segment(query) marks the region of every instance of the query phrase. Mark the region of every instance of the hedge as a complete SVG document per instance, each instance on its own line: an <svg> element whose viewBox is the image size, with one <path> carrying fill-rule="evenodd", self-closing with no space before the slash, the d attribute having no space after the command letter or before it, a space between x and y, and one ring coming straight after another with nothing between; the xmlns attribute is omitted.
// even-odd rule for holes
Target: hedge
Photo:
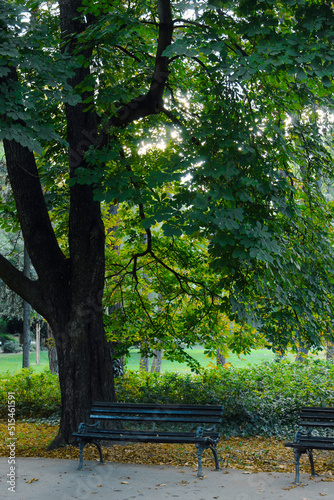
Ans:
<svg viewBox="0 0 334 500"><path fill-rule="evenodd" d="M221 431L226 435L251 435L284 436L291 434L295 427L298 412L303 405L322 406L334 406L334 364L323 361L313 361L302 363L282 362L265 363L245 368L212 369L203 371L200 375L169 373L163 375L133 372L126 372L125 377L116 380L116 391L119 402L145 402L195 404L223 404L224 414ZM0 380L0 418L7 419L7 392L14 392L16 396L16 418L48 418L60 414L60 392L57 376L47 371L37 374L29 370L23 370L15 375L7 375Z"/></svg>

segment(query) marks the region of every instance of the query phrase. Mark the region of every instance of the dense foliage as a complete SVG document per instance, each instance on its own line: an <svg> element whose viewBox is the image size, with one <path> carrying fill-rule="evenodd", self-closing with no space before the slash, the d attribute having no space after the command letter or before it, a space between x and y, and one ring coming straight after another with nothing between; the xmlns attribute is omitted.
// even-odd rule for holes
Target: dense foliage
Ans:
<svg viewBox="0 0 334 500"><path fill-rule="evenodd" d="M203 371L201 375L167 373L163 375L129 372L122 378L117 379L116 386L118 401L123 402L147 402L193 404L222 404L224 408L224 415L222 423L222 432L227 435L287 435L295 430L297 415L301 407L309 405L320 406L334 406L334 364L320 361L301 363L275 362L240 369L210 370ZM30 371L25 370L14 376L8 375L0 381L0 417L6 419L7 392L15 392L17 418L48 418L58 416L60 407L60 395L57 377L47 372L35 375Z"/></svg>

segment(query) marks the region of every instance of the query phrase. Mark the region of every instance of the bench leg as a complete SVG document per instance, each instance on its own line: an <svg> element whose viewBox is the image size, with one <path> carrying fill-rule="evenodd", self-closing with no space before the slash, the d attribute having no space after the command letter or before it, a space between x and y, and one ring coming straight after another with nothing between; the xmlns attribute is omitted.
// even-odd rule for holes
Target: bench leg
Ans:
<svg viewBox="0 0 334 500"><path fill-rule="evenodd" d="M83 468L83 451L85 446L90 443L81 440L78 442L79 450L79 465L78 470L82 470ZM94 441L96 440L90 442L93 444L95 444L99 452L100 459L100 463L104 463L103 455L101 445L99 441Z"/></svg>
<svg viewBox="0 0 334 500"><path fill-rule="evenodd" d="M99 441L95 441L95 440L91 442L94 444L95 444L99 452L100 459L100 463L104 463L103 455L101 445Z"/></svg>
<svg viewBox="0 0 334 500"><path fill-rule="evenodd" d="M218 458L217 451L215 446L210 446L211 451L212 450L215 462L215 464L216 470L220 470L219 460Z"/></svg>
<svg viewBox="0 0 334 500"><path fill-rule="evenodd" d="M82 470L83 468L83 450L85 446L86 443L82 442L84 441L79 441L78 445L79 447L79 465L78 470Z"/></svg>
<svg viewBox="0 0 334 500"><path fill-rule="evenodd" d="M310 462L311 468L311 475L314 476L318 475L315 471L313 456L313 452L312 449L307 449L306 452L308 456Z"/></svg>
<svg viewBox="0 0 334 500"><path fill-rule="evenodd" d="M198 460L198 470L197 477L203 477L202 470L202 455L205 448L205 446L199 443L196 443Z"/></svg>
<svg viewBox="0 0 334 500"><path fill-rule="evenodd" d="M297 484L299 483L299 463L302 452L299 449L295 448L294 447L295 463L295 479L294 483Z"/></svg>

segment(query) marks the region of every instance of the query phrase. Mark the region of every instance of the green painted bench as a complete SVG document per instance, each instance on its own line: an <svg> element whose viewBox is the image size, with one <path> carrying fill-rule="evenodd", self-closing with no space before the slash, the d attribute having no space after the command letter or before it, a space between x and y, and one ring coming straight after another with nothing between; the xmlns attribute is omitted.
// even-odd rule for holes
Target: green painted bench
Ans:
<svg viewBox="0 0 334 500"><path fill-rule="evenodd" d="M318 407L303 407L299 415L299 427L305 428L308 430L298 430L295 434L294 441L285 443L285 446L293 448L295 459L295 484L299 483L299 464L300 458L303 453L307 454L311 465L311 475L316 475L313 456L313 449L326 450L334 450L334 437L333 433L334 427L334 408Z"/></svg>
<svg viewBox="0 0 334 500"><path fill-rule="evenodd" d="M216 470L219 470L219 462L216 447L221 435L215 431L215 425L221 423L223 411L222 406L204 405L147 404L94 402L90 412L90 419L94 421L94 424L83 423L79 425L78 431L72 434L77 438L80 453L79 462L79 470L83 469L83 449L89 443L95 444L99 452L100 462L103 463L103 458L101 446L101 441L124 443L125 442L160 443L188 443L195 444L197 448L198 466L198 477L202 477L202 454L205 449L212 449ZM167 423L169 428L165 430L159 430L160 426ZM142 428L147 423L154 426L148 430ZM105 428L106 424L111 424L111 428ZM183 425L186 424L186 430L182 430ZM209 429L202 426L210 425Z"/></svg>

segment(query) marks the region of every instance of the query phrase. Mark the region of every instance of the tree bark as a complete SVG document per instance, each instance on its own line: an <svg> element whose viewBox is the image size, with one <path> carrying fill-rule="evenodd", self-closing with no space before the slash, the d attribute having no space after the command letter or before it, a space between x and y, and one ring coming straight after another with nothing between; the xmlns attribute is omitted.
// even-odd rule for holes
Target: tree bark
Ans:
<svg viewBox="0 0 334 500"><path fill-rule="evenodd" d="M151 366L151 373L159 373L161 372L162 358L163 353L163 349L154 349L153 354L153 358Z"/></svg>
<svg viewBox="0 0 334 500"><path fill-rule="evenodd" d="M222 350L219 348L217 348L217 365L223 367L224 367L225 363L226 363L226 359L224 355Z"/></svg>
<svg viewBox="0 0 334 500"><path fill-rule="evenodd" d="M59 374L58 359L57 350L54 337L51 329L49 324L47 322L47 339L46 344L48 349L49 367L51 373Z"/></svg>
<svg viewBox="0 0 334 500"><path fill-rule="evenodd" d="M334 344L328 341L327 344L326 356L326 360L329 361L333 362L334 360Z"/></svg>
<svg viewBox="0 0 334 500"><path fill-rule="evenodd" d="M30 336L30 317L31 307L29 303L24 300L23 303L23 355L22 368L30 368L30 343L31 345ZM24 266L23 273L25 277L30 278L30 259L26 247L24 247Z"/></svg>
<svg viewBox="0 0 334 500"><path fill-rule="evenodd" d="M298 349L298 353L295 358L295 362L305 362L307 359L308 354L309 350L308 348L304 347L299 347Z"/></svg>
<svg viewBox="0 0 334 500"><path fill-rule="evenodd" d="M103 314L102 307L98 307L98 302L95 307L88 308L84 315L80 314L83 310L80 304L73 308L73 313L70 321L61 331L53 330L58 353L59 371L59 379L61 391L62 406L61 413L61 424L59 433L48 449L53 449L65 443L73 442L72 434L73 430L78 428L79 422L87 422L89 418L89 410L93 400L108 401L115 400L112 365L109 347L107 343L103 326ZM57 325L52 325L54 329Z"/></svg>
<svg viewBox="0 0 334 500"><path fill-rule="evenodd" d="M149 357L141 354L140 356L139 369L141 371L148 372L149 370Z"/></svg>

